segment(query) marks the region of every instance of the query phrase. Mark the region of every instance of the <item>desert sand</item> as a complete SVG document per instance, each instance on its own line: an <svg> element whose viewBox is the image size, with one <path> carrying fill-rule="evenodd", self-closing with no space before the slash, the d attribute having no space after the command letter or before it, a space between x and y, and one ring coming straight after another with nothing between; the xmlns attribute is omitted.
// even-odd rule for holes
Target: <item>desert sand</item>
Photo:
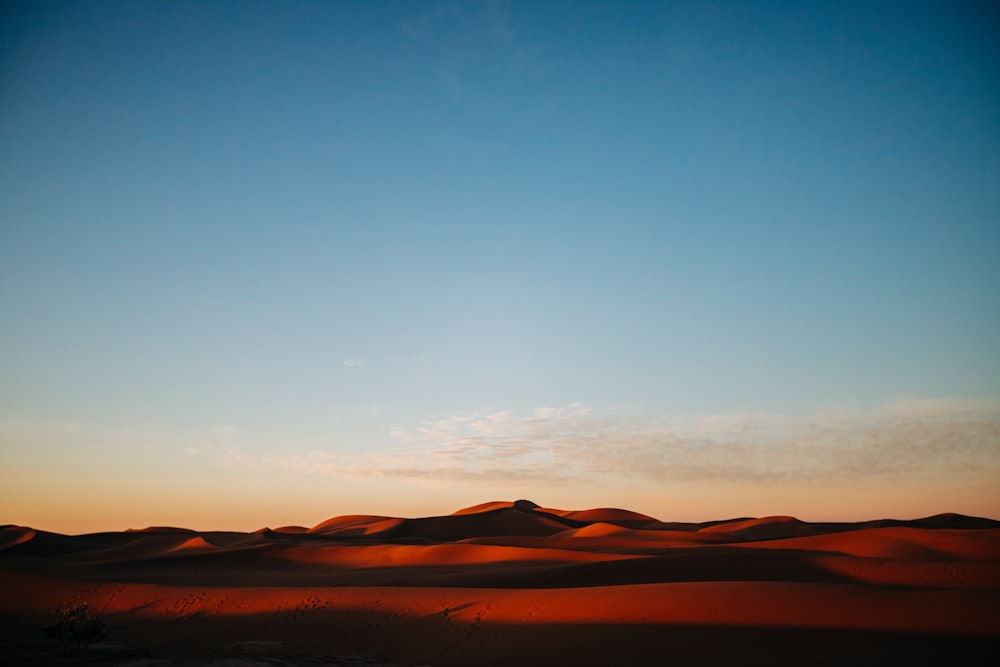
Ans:
<svg viewBox="0 0 1000 667"><path fill-rule="evenodd" d="M4 664L434 665L837 664L991 664L1000 650L1000 521L948 514L907 521L881 520L859 523L809 523L790 517L745 518L701 523L668 523L623 509L557 510L518 501L486 503L438 517L337 516L314 527L289 526L252 532L201 532L169 527L69 536L14 525L0 527L0 660ZM52 629L74 608L102 629L72 641Z"/></svg>

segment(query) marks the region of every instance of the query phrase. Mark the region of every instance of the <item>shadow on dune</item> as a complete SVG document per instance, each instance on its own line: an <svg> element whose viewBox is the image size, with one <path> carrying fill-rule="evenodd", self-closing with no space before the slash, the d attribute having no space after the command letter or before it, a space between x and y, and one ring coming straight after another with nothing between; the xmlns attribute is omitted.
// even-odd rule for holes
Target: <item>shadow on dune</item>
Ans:
<svg viewBox="0 0 1000 667"><path fill-rule="evenodd" d="M546 510L528 501L494 501L443 516L412 519L363 515L337 516L309 529L298 527L244 533L163 528L69 536L16 526L0 526L0 664L85 664L368 665L851 664L991 664L999 649L1000 522L948 514L905 522L886 520L849 524L812 524L781 515L694 524L664 523L633 512L609 508L578 511ZM52 610L65 603L85 603L105 616L107 640L71 652L52 645L42 632Z"/></svg>
<svg viewBox="0 0 1000 667"><path fill-rule="evenodd" d="M648 623L547 623L523 624L460 620L445 613L416 617L372 611L338 611L301 609L289 612L195 616L181 619L133 618L112 619L107 642L67 652L45 642L37 626L40 619L0 617L0 659L6 664L189 665L200 664L255 665L612 665L708 665L731 664L754 665L791 664L828 665L989 665L1000 648L997 638L881 631L721 625L668 625Z"/></svg>
<svg viewBox="0 0 1000 667"><path fill-rule="evenodd" d="M549 559L500 560L466 564L405 564L377 567L349 566L284 559L259 547L209 553L107 561L102 559L52 562L23 559L17 568L69 579L223 587L349 586L400 586L522 588L561 588L700 581L766 581L848 583L854 579L825 568L815 561L823 552L742 548L738 551L722 547L699 547L669 550L663 554L594 562L575 563Z"/></svg>
<svg viewBox="0 0 1000 667"><path fill-rule="evenodd" d="M309 529L244 533L163 528L69 536L18 526L0 526L0 564L12 569L77 580L225 587L348 586L424 586L428 587L563 588L702 581L854 582L886 587L998 589L1000 576L990 576L989 568L1000 559L1000 522L948 513L906 522L887 520L849 524L811 524L786 515L690 524L666 524L633 512L609 508L579 511L545 510L528 501L486 503L445 516L410 519L365 515L337 516Z"/></svg>

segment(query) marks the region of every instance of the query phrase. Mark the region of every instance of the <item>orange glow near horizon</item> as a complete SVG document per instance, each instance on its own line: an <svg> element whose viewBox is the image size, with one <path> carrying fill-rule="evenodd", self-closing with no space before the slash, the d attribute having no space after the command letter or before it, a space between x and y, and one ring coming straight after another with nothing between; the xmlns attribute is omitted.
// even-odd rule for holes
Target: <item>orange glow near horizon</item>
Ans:
<svg viewBox="0 0 1000 667"><path fill-rule="evenodd" d="M63 478L56 487L5 475L0 493L1 521L64 534L109 531L165 525L194 529L247 531L293 525L311 527L335 516L357 514L410 518L448 514L487 501L527 498L547 507L569 510L616 507L642 513L663 521L697 522L742 517L789 515L808 521L854 521L885 518L911 519L947 512L989 517L1000 517L1000 504L990 484L971 485L960 480L915 480L888 485L880 483L859 483L811 488L808 484L713 484L677 486L662 495L646 490L604 488L587 490L549 488L542 492L499 486L476 493L467 489L428 489L396 480L351 480L332 483L327 478L307 477L301 483L275 489L274 480L259 479L261 490L255 491L252 477L234 478L221 476L214 487L204 486L179 489L172 482L156 479L139 481L109 480L99 486Z"/></svg>

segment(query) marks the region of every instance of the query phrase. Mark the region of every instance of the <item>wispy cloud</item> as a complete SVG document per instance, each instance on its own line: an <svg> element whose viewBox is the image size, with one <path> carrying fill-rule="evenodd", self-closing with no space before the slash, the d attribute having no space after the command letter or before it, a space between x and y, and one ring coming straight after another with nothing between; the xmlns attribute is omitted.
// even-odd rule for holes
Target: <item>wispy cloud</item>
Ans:
<svg viewBox="0 0 1000 667"><path fill-rule="evenodd" d="M364 364L364 359L358 358L348 358L343 361L343 365L349 368L353 368L358 367Z"/></svg>
<svg viewBox="0 0 1000 667"><path fill-rule="evenodd" d="M384 476L461 481L583 483L619 478L657 482L738 481L744 482L819 481L899 476L928 472L949 474L1000 468L1000 401L937 400L897 402L875 411L826 413L803 417L758 413L649 418L634 410L596 411L579 404L539 408L528 414L493 410L475 411L435 416L412 427L394 426L390 433L400 446L390 452L347 454L313 451L298 455L269 458L268 463L307 472L355 476Z"/></svg>

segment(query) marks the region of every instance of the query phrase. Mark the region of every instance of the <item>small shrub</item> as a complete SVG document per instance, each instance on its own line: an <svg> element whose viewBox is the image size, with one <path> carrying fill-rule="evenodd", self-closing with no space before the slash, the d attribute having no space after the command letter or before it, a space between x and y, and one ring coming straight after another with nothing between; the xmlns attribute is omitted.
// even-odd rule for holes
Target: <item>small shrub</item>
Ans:
<svg viewBox="0 0 1000 667"><path fill-rule="evenodd" d="M54 622L43 630L48 637L61 643L65 648L78 649L105 638L105 622L91 612L85 603L77 605L63 605L54 613Z"/></svg>

